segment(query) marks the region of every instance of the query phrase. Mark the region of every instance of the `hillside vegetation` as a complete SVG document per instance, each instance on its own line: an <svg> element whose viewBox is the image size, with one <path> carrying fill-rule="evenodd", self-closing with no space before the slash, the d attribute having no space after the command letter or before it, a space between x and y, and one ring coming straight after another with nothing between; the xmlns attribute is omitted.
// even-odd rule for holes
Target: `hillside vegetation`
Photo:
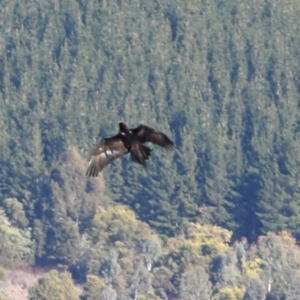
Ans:
<svg viewBox="0 0 300 300"><path fill-rule="evenodd" d="M246 1L164 0L149 1L49 0L7 1L0 2L0 166L0 266L0 291L5 299L6 271L25 261L32 266L54 266L62 271L52 270L29 290L30 299L54 299L58 294L64 299L130 299L233 299L299 299L299 226L300 106L300 7L297 1L261 0ZM168 134L176 143L176 150L172 155L155 146L147 170L130 162L129 158L119 159L106 168L98 179L86 179L85 174L87 153L99 139L117 133L119 120L125 122L131 127L144 123ZM78 283L84 289L81 293L73 286ZM271 293L266 290L271 279Z"/></svg>

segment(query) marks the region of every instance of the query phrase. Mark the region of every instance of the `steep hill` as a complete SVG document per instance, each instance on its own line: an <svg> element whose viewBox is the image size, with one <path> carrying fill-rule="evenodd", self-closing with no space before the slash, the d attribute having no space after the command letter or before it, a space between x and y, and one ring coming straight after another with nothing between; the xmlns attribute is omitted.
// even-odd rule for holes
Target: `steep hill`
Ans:
<svg viewBox="0 0 300 300"><path fill-rule="evenodd" d="M107 280L105 284L89 277L89 284L107 285L105 292L112 295L108 282L115 280L121 269L132 275L135 264L134 258L140 244L154 236L155 256L158 245L169 250L168 239L186 236L186 226L217 226L232 233L230 243L238 242L244 236L251 245L270 232L288 231L299 241L299 131L299 94L300 7L296 1L263 0L243 1L167 0L147 1L49 0L9 1L0 2L0 140L0 201L1 265L8 269L23 259L39 266L53 260L68 267L77 281L87 282L87 274L95 274ZM124 158L111 164L98 179L89 180L84 176L88 152L98 139L116 133L119 120L133 126L144 123L165 132L175 140L177 149L171 156L156 147L146 170ZM170 265L164 274L164 292L170 297L178 297L179 278L187 269ZM114 290L120 291L127 285L134 291L134 284L125 275L122 282L114 283ZM50 274L48 282L63 282L69 275ZM213 279L209 277L215 288L207 291L207 297L220 292ZM182 255L181 249L172 254L177 266ZM189 277L208 276L202 268ZM144 268L144 292L150 284ZM160 288L158 279L152 287L156 294ZM246 293L246 282L244 277L244 290L235 292L239 295Z"/></svg>

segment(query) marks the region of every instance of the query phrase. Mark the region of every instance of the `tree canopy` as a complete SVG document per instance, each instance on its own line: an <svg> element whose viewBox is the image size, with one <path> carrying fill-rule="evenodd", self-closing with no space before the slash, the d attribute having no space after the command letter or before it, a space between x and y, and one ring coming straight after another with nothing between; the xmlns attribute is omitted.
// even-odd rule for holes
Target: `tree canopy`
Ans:
<svg viewBox="0 0 300 300"><path fill-rule="evenodd" d="M296 244L299 240L299 115L300 75L299 71L300 25L300 9L297 1L237 0L196 1L162 0L151 1L45 0L11 1L5 0L0 2L0 140L0 234L2 242L0 248L0 265L6 268L16 266L22 259L33 265L61 264L72 273L73 279L83 284L85 300L99 292L105 298L157 299L198 297L220 299L254 299L271 297L266 288L269 277L273 277L272 295L293 299L298 292L299 273L285 257L292 257L298 262ZM88 153L99 139L116 133L120 120L133 127L143 123L165 132L175 141L176 151L171 155L154 146L147 170L128 162L130 158L122 158L109 165L97 179L88 179L84 176ZM59 287L63 275L50 273ZM32 291L41 291L40 281ZM195 286L200 277L204 285ZM285 241L292 247L289 251L284 245Z"/></svg>

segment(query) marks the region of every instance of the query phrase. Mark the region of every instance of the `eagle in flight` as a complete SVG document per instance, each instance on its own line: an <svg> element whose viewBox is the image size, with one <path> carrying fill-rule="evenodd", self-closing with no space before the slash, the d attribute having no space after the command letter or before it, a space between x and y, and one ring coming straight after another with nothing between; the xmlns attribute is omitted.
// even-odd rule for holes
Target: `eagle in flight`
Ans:
<svg viewBox="0 0 300 300"><path fill-rule="evenodd" d="M147 142L151 142L164 148L169 151L174 150L175 146L173 141L163 133L155 130L145 125L141 125L136 128L130 129L123 123L119 123L119 133L112 137L102 139L92 151L89 160L88 167L86 173L87 177L96 177L103 169L107 165L114 160L128 153L130 153L132 161L142 165L146 167L146 162L149 158L152 150L143 144Z"/></svg>

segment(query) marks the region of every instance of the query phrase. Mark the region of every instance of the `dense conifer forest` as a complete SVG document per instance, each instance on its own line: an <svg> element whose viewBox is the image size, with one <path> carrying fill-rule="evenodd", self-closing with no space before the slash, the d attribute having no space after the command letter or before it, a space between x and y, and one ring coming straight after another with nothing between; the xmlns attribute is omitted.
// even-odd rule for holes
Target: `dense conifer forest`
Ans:
<svg viewBox="0 0 300 300"><path fill-rule="evenodd" d="M0 232L0 299L15 299L9 294L10 271L22 265L49 270L27 289L28 299L127 300L194 300L256 300L273 299L298 300L300 293L300 187L300 17L299 1L241 0L152 0L30 0L26 1L4 0L0 4ZM98 178L88 179L85 175L88 153L98 140L117 133L120 120L133 127L143 123L163 131L175 141L176 151L170 155L158 147L154 148L146 170L124 157L109 165Z"/></svg>

